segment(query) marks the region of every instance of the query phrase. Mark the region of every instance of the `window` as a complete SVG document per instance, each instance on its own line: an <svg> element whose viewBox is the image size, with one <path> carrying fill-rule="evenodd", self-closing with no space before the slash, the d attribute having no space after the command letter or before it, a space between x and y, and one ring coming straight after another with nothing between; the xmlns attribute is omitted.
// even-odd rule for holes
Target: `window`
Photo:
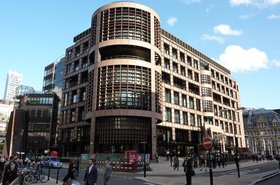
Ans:
<svg viewBox="0 0 280 185"><path fill-rule="evenodd" d="M176 123L180 123L180 111L175 109L174 112L175 116L174 114L175 122Z"/></svg>
<svg viewBox="0 0 280 185"><path fill-rule="evenodd" d="M196 99L196 110L201 111L201 103L200 99Z"/></svg>
<svg viewBox="0 0 280 185"><path fill-rule="evenodd" d="M194 73L194 80L197 82L199 82L199 74L195 72Z"/></svg>
<svg viewBox="0 0 280 185"><path fill-rule="evenodd" d="M193 79L192 70L188 69L187 73L188 71L188 77L189 79Z"/></svg>
<svg viewBox="0 0 280 185"><path fill-rule="evenodd" d="M78 101L77 96L77 91L73 91L72 94L72 103L77 103L77 99Z"/></svg>
<svg viewBox="0 0 280 185"><path fill-rule="evenodd" d="M201 77L201 83L206 84L211 84L211 80L209 75L206 75L202 74Z"/></svg>
<svg viewBox="0 0 280 185"><path fill-rule="evenodd" d="M187 107L187 99L186 95L182 94L182 105L183 107Z"/></svg>
<svg viewBox="0 0 280 185"><path fill-rule="evenodd" d="M170 79L170 74L163 72L162 73L162 81L167 84L170 84L171 80Z"/></svg>
<svg viewBox="0 0 280 185"><path fill-rule="evenodd" d="M202 117L199 115L197 115L197 124L199 127L202 126Z"/></svg>
<svg viewBox="0 0 280 185"><path fill-rule="evenodd" d="M194 59L194 63L193 61L194 67L195 69L199 69L198 61Z"/></svg>
<svg viewBox="0 0 280 185"><path fill-rule="evenodd" d="M195 116L192 112L190 115L190 124L191 126L195 126Z"/></svg>
<svg viewBox="0 0 280 185"><path fill-rule="evenodd" d="M174 91L174 103L175 105L179 105L179 93Z"/></svg>
<svg viewBox="0 0 280 185"><path fill-rule="evenodd" d="M168 56L170 52L169 49L169 45L165 43L164 44L164 50L165 54L168 54Z"/></svg>
<svg viewBox="0 0 280 185"><path fill-rule="evenodd" d="M201 88L202 92L202 96L205 97L212 97L212 93L211 88L205 87L203 87Z"/></svg>
<svg viewBox="0 0 280 185"><path fill-rule="evenodd" d="M173 72L178 73L178 64L174 62L173 63Z"/></svg>
<svg viewBox="0 0 280 185"><path fill-rule="evenodd" d="M76 120L76 116L75 109L71 109L71 122L75 122Z"/></svg>
<svg viewBox="0 0 280 185"><path fill-rule="evenodd" d="M212 103L212 101L204 100L203 101L203 111L206 112L213 112Z"/></svg>
<svg viewBox="0 0 280 185"><path fill-rule="evenodd" d="M171 93L170 89L165 89L165 101L169 103L171 103Z"/></svg>
<svg viewBox="0 0 280 185"><path fill-rule="evenodd" d="M187 112L183 112L183 116L182 120L183 118L183 123L184 125L188 125L188 119Z"/></svg>
<svg viewBox="0 0 280 185"><path fill-rule="evenodd" d="M171 108L167 107L166 108L166 121L171 122Z"/></svg>
<svg viewBox="0 0 280 185"><path fill-rule="evenodd" d="M170 70L170 60L166 58L164 58L164 66L165 68Z"/></svg>
<svg viewBox="0 0 280 185"><path fill-rule="evenodd" d="M181 52L180 53L180 60L181 62L185 62L185 54Z"/></svg>
<svg viewBox="0 0 280 185"><path fill-rule="evenodd" d="M225 132L228 132L229 131L228 127L228 123L226 121L225 126Z"/></svg>
<svg viewBox="0 0 280 185"><path fill-rule="evenodd" d="M193 97L189 97L189 109L194 109L194 98Z"/></svg>
<svg viewBox="0 0 280 185"><path fill-rule="evenodd" d="M220 126L223 131L224 129L224 125L223 121L220 121Z"/></svg>
<svg viewBox="0 0 280 185"><path fill-rule="evenodd" d="M192 66L192 58L189 56L187 56L187 64L190 66Z"/></svg>
<svg viewBox="0 0 280 185"><path fill-rule="evenodd" d="M181 71L181 75L184 76L186 75L185 68L186 67L181 66L180 71Z"/></svg>
<svg viewBox="0 0 280 185"><path fill-rule="evenodd" d="M176 59L177 59L177 50L174 48L172 48L172 57Z"/></svg>

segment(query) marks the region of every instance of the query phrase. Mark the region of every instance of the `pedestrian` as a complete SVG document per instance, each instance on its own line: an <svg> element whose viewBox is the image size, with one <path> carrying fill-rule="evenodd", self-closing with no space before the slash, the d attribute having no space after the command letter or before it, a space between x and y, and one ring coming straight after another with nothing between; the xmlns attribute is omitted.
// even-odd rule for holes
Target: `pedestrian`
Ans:
<svg viewBox="0 0 280 185"><path fill-rule="evenodd" d="M170 165L172 168L173 164L173 157L171 153L169 159L170 157Z"/></svg>
<svg viewBox="0 0 280 185"><path fill-rule="evenodd" d="M217 163L220 169L221 163L221 156L219 154L217 157Z"/></svg>
<svg viewBox="0 0 280 185"><path fill-rule="evenodd" d="M74 161L75 161L74 164L74 166L75 170L76 170L74 175L76 176L74 177L78 177L79 175L80 162L78 157L76 157Z"/></svg>
<svg viewBox="0 0 280 185"><path fill-rule="evenodd" d="M157 162L158 164L158 159L159 157L157 152L155 155L156 164Z"/></svg>
<svg viewBox="0 0 280 185"><path fill-rule="evenodd" d="M220 161L221 159L221 163L224 169L225 166L225 159L223 154L222 153L221 157Z"/></svg>
<svg viewBox="0 0 280 185"><path fill-rule="evenodd" d="M177 156L175 156L174 159L174 165L173 166L175 171L176 168L178 172L179 170L179 160Z"/></svg>
<svg viewBox="0 0 280 185"><path fill-rule="evenodd" d="M97 168L94 163L95 163L95 160L91 158L92 159L89 159L88 163L88 167L86 169L84 179L84 184L87 185L96 185L97 181L98 173Z"/></svg>
<svg viewBox="0 0 280 185"><path fill-rule="evenodd" d="M186 176L186 185L191 185L192 183L192 176L194 172L193 170L192 159L190 157L186 157L183 162L184 171Z"/></svg>
<svg viewBox="0 0 280 185"><path fill-rule="evenodd" d="M18 165L16 161L17 160L16 156L15 158L11 157L9 161L6 162L4 169L3 179L2 184L4 185L8 185L12 183L17 177Z"/></svg>
<svg viewBox="0 0 280 185"><path fill-rule="evenodd" d="M109 160L106 160L105 163L106 164L104 172L104 185L108 185L108 182L111 177L112 171L112 166L110 164Z"/></svg>
<svg viewBox="0 0 280 185"><path fill-rule="evenodd" d="M168 148L166 151L166 159L168 162L169 158L170 153Z"/></svg>
<svg viewBox="0 0 280 185"><path fill-rule="evenodd" d="M202 171L204 169L206 172L207 170L205 162L205 159L203 155L200 155L199 159L200 171Z"/></svg>
<svg viewBox="0 0 280 185"><path fill-rule="evenodd" d="M75 174L74 176L76 169L74 167L74 159L71 159L69 163L69 165L68 170L66 175L63 179L63 185L71 185L71 180L74 179L75 179Z"/></svg>

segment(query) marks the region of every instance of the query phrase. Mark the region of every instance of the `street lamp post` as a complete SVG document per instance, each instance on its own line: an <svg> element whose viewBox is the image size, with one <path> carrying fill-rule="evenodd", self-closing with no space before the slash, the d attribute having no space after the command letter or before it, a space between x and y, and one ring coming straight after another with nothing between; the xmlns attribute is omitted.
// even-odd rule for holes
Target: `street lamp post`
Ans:
<svg viewBox="0 0 280 185"><path fill-rule="evenodd" d="M144 177L146 177L146 142L141 142L142 145L143 143L144 156L143 160L144 158L144 164L143 168L144 172Z"/></svg>
<svg viewBox="0 0 280 185"><path fill-rule="evenodd" d="M239 160L238 147L238 137L236 137L236 134L237 128L235 124L235 111L242 110L246 109L244 107L240 107L232 111L233 112L233 116L231 117L233 117L232 121L233 125L234 143L235 143L235 161L237 169L238 174L238 178L240 178ZM222 109L219 111L225 112L229 111L229 109Z"/></svg>
<svg viewBox="0 0 280 185"><path fill-rule="evenodd" d="M22 154L23 150L22 152L23 145L23 143L24 137L23 139L24 129L22 129L21 133L21 137L20 150L20 159L22 159Z"/></svg>

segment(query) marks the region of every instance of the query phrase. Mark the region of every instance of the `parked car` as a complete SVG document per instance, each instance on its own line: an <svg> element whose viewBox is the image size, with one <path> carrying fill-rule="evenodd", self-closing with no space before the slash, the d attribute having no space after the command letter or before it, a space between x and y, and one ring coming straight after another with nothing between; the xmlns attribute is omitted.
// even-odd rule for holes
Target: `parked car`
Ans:
<svg viewBox="0 0 280 185"><path fill-rule="evenodd" d="M47 167L56 168L60 168L62 167L62 163L60 162L59 158L48 157L44 157L41 162L42 162L42 166Z"/></svg>

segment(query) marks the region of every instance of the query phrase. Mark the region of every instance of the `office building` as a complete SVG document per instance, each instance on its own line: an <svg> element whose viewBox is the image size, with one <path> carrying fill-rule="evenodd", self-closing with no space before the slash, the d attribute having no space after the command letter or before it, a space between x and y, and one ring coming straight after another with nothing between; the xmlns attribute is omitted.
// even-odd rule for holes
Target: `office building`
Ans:
<svg viewBox="0 0 280 185"><path fill-rule="evenodd" d="M61 57L54 62L46 66L44 70L43 88L42 89L43 92L49 92L53 91L57 93L57 95L61 98L63 82L64 62L65 58L63 57Z"/></svg>
<svg viewBox="0 0 280 185"><path fill-rule="evenodd" d="M62 98L62 118L59 133L59 140L61 144L62 155L75 155L83 153L104 153L113 151L121 153L126 150L135 150L139 152L149 152L153 157L156 152L163 152L167 149L178 152L182 155L202 153L201 138L208 136L214 138L216 151L234 153L236 147L245 147L244 131L239 109L240 104L238 83L230 76L230 71L160 27L160 17L155 11L144 5L132 2L117 2L103 6L94 12L91 21L91 27L74 37L74 44L66 49L63 93Z"/></svg>
<svg viewBox="0 0 280 185"><path fill-rule="evenodd" d="M5 155L8 153L6 152L4 144L5 144L6 128L9 121L10 115L13 109L14 105L12 103L5 101L1 101L0 104L0 155Z"/></svg>
<svg viewBox="0 0 280 185"><path fill-rule="evenodd" d="M31 94L25 94L17 97L15 108L12 113L10 119L7 131L6 138L6 143L8 151L8 155L14 155L18 153L23 152L29 156L34 156L49 155L51 150L57 150L56 142L56 137L58 104L59 100L57 95L54 93L33 93Z"/></svg>
<svg viewBox="0 0 280 185"><path fill-rule="evenodd" d="M23 78L22 74L19 73L14 71L9 71L7 75L6 84L4 95L4 100L13 100L15 98L16 94L16 88L21 85L22 85L22 78Z"/></svg>
<svg viewBox="0 0 280 185"><path fill-rule="evenodd" d="M280 154L280 117L279 110L255 109L250 109L252 110L247 110L243 112L243 117L245 130L246 144L253 154L268 155L273 155Z"/></svg>

